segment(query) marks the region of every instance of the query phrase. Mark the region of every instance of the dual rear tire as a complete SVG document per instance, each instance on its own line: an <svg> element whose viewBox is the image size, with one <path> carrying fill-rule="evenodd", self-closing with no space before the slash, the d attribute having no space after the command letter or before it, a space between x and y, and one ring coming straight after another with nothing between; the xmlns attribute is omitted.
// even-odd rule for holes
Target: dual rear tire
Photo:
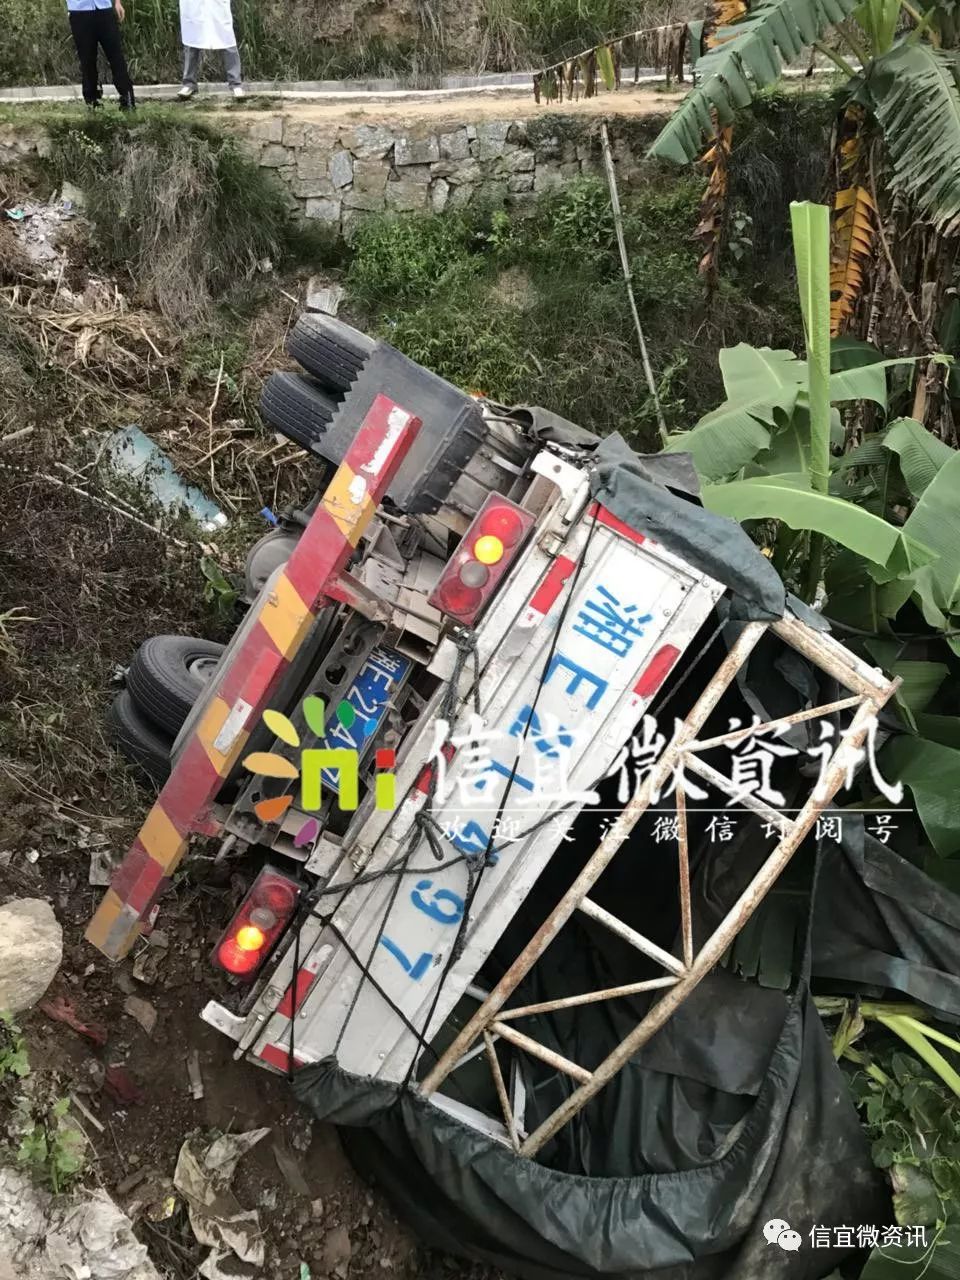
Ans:
<svg viewBox="0 0 960 1280"><path fill-rule="evenodd" d="M224 650L224 645L200 639L165 635L153 637L142 644L128 669L125 689L116 697L107 715L108 736L125 757L156 784L162 785L169 775L173 742L194 703L206 686Z"/></svg>

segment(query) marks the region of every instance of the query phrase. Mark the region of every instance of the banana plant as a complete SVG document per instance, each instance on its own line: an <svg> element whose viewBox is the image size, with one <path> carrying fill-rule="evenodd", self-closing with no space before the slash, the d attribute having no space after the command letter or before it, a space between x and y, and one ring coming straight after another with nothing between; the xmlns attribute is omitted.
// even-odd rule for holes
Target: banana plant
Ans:
<svg viewBox="0 0 960 1280"><path fill-rule="evenodd" d="M757 91L778 82L785 67L812 46L825 54L846 78L844 94L847 104L859 103L879 129L892 165L892 189L915 202L918 212L943 230L957 229L960 218L960 66L956 52L942 47L948 5L933 4L922 14L907 0L762 0L741 19L720 31L717 43L695 64L696 83L651 147L650 155L682 164L695 160L716 124L732 124L736 111L749 105ZM823 42L829 35L845 46L854 63ZM904 13L914 20L913 30L900 32Z"/></svg>

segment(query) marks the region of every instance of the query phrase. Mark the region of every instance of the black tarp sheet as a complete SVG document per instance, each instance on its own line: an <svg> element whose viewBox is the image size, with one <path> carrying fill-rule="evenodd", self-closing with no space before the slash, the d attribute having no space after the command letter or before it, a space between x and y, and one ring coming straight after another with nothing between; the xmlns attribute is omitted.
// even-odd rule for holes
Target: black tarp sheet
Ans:
<svg viewBox="0 0 960 1280"><path fill-rule="evenodd" d="M604 1276L653 1280L814 1280L840 1270L856 1276L863 1256L809 1246L813 1226L880 1225L893 1221L886 1183L872 1166L867 1142L808 987L810 969L841 979L889 985L956 1017L960 1007L960 920L955 906L915 868L861 838L828 858L811 930L802 921L797 978L786 996L718 971L709 976L666 1026L534 1160L527 1160L408 1089L349 1076L331 1059L300 1070L294 1080L295 1095L319 1117L342 1126L345 1145L359 1170L383 1186L399 1212L427 1243L533 1280ZM611 511L731 588L731 617L776 617L784 613L784 590L776 573L738 525L705 511L682 492L690 485L683 458L638 458L616 437L596 447L593 492ZM648 977L656 972L614 936L577 916L525 980L510 1003L525 1003ZM649 995L537 1017L528 1024L529 1033L591 1069L643 1015ZM549 911L594 843L557 853L510 925L482 976L494 981ZM667 889L638 877L629 855L644 851L651 829L639 827L608 891L620 917L629 902L633 925L669 947L677 920L663 909ZM756 660L744 691L763 685L757 702L779 715L805 704L814 688L808 666L791 654L778 663ZM574 1087L569 1078L522 1054L517 1059L528 1090L526 1124L528 1132ZM737 874L711 878L703 861L693 871L701 923L732 900ZM762 1228L771 1218L788 1222L804 1242L793 1252L768 1243ZM809 878L816 881L819 852L805 848Z"/></svg>

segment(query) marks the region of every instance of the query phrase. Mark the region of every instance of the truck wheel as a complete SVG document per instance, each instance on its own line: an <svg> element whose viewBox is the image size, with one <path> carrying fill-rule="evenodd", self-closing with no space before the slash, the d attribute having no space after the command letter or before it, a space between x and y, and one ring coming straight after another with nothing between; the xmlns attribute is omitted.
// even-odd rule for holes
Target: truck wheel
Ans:
<svg viewBox="0 0 960 1280"><path fill-rule="evenodd" d="M129 692L124 690L114 700L107 713L106 722L108 737L122 754L158 785L162 785L170 775L170 756L173 744L172 739L150 722L136 706Z"/></svg>
<svg viewBox="0 0 960 1280"><path fill-rule="evenodd" d="M266 421L294 442L309 450L312 444L323 436L336 413L336 402L315 382L306 376L285 372L273 372L265 385L261 396L260 413Z"/></svg>
<svg viewBox="0 0 960 1280"><path fill-rule="evenodd" d="M297 322L287 339L287 351L309 373L322 383L341 394L349 390L375 346L374 342L363 333L331 317L308 314L303 314Z"/></svg>
<svg viewBox="0 0 960 1280"><path fill-rule="evenodd" d="M178 733L195 701L203 691L225 647L220 644L190 637L163 635L150 638L142 644L131 664L126 677L127 688L137 709L157 726L174 735Z"/></svg>

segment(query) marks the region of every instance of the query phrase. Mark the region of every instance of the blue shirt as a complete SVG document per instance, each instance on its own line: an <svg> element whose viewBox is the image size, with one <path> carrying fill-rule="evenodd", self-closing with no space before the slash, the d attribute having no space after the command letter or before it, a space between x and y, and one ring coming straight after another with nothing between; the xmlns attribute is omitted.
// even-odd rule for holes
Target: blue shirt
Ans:
<svg viewBox="0 0 960 1280"><path fill-rule="evenodd" d="M113 0L67 0L67 8L69 12L87 12L95 10L105 10L113 8Z"/></svg>

